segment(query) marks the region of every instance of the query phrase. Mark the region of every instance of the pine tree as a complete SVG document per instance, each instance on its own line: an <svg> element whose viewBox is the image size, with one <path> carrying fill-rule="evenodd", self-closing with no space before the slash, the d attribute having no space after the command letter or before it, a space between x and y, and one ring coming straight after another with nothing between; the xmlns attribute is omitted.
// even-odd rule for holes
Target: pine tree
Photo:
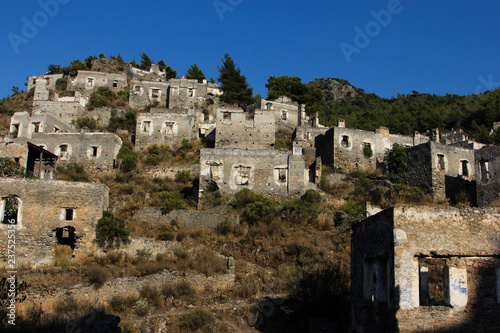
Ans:
<svg viewBox="0 0 500 333"><path fill-rule="evenodd" d="M255 102L253 96L252 98L253 89L249 87L245 76L241 75L241 71L240 68L236 68L235 64L231 57L227 54L225 54L222 67L217 66L220 74L218 80L222 85L223 94L220 96L220 100L228 104L236 104L243 108Z"/></svg>
<svg viewBox="0 0 500 333"><path fill-rule="evenodd" d="M146 53L143 53L140 55L141 59L141 63L140 67L141 69L149 71L153 62Z"/></svg>
<svg viewBox="0 0 500 333"><path fill-rule="evenodd" d="M206 77L199 67L195 64L193 64L187 71L187 73L185 77L188 79L197 79L199 83L202 83L206 78Z"/></svg>
<svg viewBox="0 0 500 333"><path fill-rule="evenodd" d="M159 60L158 64L160 71L165 70L166 74L166 80L168 80L172 78L176 78L178 73L169 66L167 66L163 60Z"/></svg>
<svg viewBox="0 0 500 333"><path fill-rule="evenodd" d="M118 55L116 57L116 61L120 63L124 63L124 61L119 52Z"/></svg>

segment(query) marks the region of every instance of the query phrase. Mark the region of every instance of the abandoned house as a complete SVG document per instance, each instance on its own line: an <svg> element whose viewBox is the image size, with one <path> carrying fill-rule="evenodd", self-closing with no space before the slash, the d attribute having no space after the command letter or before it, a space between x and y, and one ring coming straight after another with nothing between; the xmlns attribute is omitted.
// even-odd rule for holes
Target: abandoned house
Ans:
<svg viewBox="0 0 500 333"><path fill-rule="evenodd" d="M475 164L476 186L477 206L482 207L493 205L498 206L500 202L500 146L497 145L493 146L486 146L479 150L474 150Z"/></svg>
<svg viewBox="0 0 500 333"><path fill-rule="evenodd" d="M154 105L162 107L166 107L167 103L167 95L169 84L164 82L144 81L131 81L129 97L129 106L134 109L139 109L144 108L150 105Z"/></svg>
<svg viewBox="0 0 500 333"><path fill-rule="evenodd" d="M32 75L28 77L27 88L28 91L35 87L37 79L45 79L42 81L39 82L42 83L45 85L47 91L52 90L56 91L56 83L57 79L62 78L63 78L64 74L45 74L47 75L43 75L35 76L37 75Z"/></svg>
<svg viewBox="0 0 500 333"><path fill-rule="evenodd" d="M31 115L27 112L15 112L11 118L10 127L10 133L13 138L24 138L31 139L33 133L48 133L77 132L74 127L52 115L45 113L40 113Z"/></svg>
<svg viewBox="0 0 500 333"><path fill-rule="evenodd" d="M137 150L142 150L154 144L160 145L167 144L172 148L181 144L183 139L196 139L198 134L196 126L195 109L151 109L150 113L139 113L137 117L137 121L135 141L135 146Z"/></svg>
<svg viewBox="0 0 500 333"><path fill-rule="evenodd" d="M122 145L122 141L120 137L113 133L104 133L98 132L88 133L83 130L79 133L34 133L30 142L38 146L41 146L59 157L59 163L63 164L70 163L78 163L83 165L87 172L93 173L101 171L111 171L118 167L116 157Z"/></svg>
<svg viewBox="0 0 500 333"><path fill-rule="evenodd" d="M9 158L15 161L26 170L28 176L32 176L36 178L48 180L55 179L55 173L58 156L38 146L26 141L18 141L14 142L6 142L0 143L0 156Z"/></svg>
<svg viewBox="0 0 500 333"><path fill-rule="evenodd" d="M164 70L160 70L158 64L152 64L150 70L148 71L133 67L129 62L126 67L126 75L129 80L140 80L156 82L166 82L166 73Z"/></svg>
<svg viewBox="0 0 500 333"><path fill-rule="evenodd" d="M275 123L278 128L286 128L290 130L294 130L301 122L300 116L304 114L300 112L303 108L305 111L305 105L301 105L290 98L286 96L281 96L274 100L266 100L262 98L260 99L254 104L253 109L267 110L273 112L275 116Z"/></svg>
<svg viewBox="0 0 500 333"><path fill-rule="evenodd" d="M435 200L441 201L447 198L451 199L453 203L457 201L464 200L474 203L475 199L475 186L474 182L476 177L474 157L474 150L460 147L446 145L433 142L428 142L409 149L410 161L402 181L411 186L417 186L426 193L431 194Z"/></svg>
<svg viewBox="0 0 500 333"><path fill-rule="evenodd" d="M222 94L222 90L220 85L216 83L207 82L207 79L200 83L195 79L188 79L182 78L180 79L169 79L168 102L167 106L169 109L182 108L200 108L207 107L214 104L215 97Z"/></svg>
<svg viewBox="0 0 500 333"><path fill-rule="evenodd" d="M385 210L353 225L351 248L351 276L352 328L354 332L500 332L500 245L499 241L500 219L500 210L496 208L480 209L472 208L397 206Z"/></svg>
<svg viewBox="0 0 500 333"><path fill-rule="evenodd" d="M0 250L2 264L7 265L7 241L8 225L13 223L16 227L16 265L28 264L36 267L53 263L55 247L61 245L69 245L73 251L73 256L78 257L90 251L94 247L95 229L96 223L108 206L109 189L102 184L26 179L0 178Z"/></svg>
<svg viewBox="0 0 500 333"><path fill-rule="evenodd" d="M108 88L112 91L117 92L120 90L127 89L128 87L127 78L126 74L122 73L111 73L91 71L87 71L79 70L77 74L74 78L70 78L68 85L68 90L74 90L80 92L84 96L90 96L91 93L95 91L100 87L104 87Z"/></svg>
<svg viewBox="0 0 500 333"><path fill-rule="evenodd" d="M374 132L356 129L346 128L344 119L338 119L338 126L333 127L323 132L323 130L315 130L303 129L295 135L301 135L306 136L311 146L313 141L316 149L316 155L321 157L324 164L341 169L346 172L357 170L374 170L378 169L383 161L386 151L395 143L410 147L429 141L428 137L415 133L411 136L390 134L389 130L385 127L381 127Z"/></svg>

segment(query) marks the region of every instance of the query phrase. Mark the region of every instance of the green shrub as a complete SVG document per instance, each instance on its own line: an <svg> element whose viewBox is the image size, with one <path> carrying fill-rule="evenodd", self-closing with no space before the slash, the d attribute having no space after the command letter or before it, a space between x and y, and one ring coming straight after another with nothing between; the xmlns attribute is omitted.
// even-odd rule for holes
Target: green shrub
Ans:
<svg viewBox="0 0 500 333"><path fill-rule="evenodd" d="M391 149L387 151L385 155L384 160L387 165L388 170L390 178L394 180L396 179L400 179L403 177L403 173L407 170L409 161L410 161L410 157L408 153L408 149L405 146L395 143Z"/></svg>
<svg viewBox="0 0 500 333"><path fill-rule="evenodd" d="M55 85L56 90L60 91L68 89L67 88L67 83L68 83L67 79L63 78L60 78L56 80Z"/></svg>
<svg viewBox="0 0 500 333"><path fill-rule="evenodd" d="M420 188L407 186L403 184L394 184L393 187L397 201L407 203L420 203L423 201L424 197L424 193Z"/></svg>
<svg viewBox="0 0 500 333"><path fill-rule="evenodd" d="M161 200L163 208L166 213L168 213L173 210L188 210L189 206L184 199L182 194L178 192L162 192L160 195Z"/></svg>
<svg viewBox="0 0 500 333"><path fill-rule="evenodd" d="M65 165L59 165L56 169L57 172L55 177L59 180L75 181L82 182L90 182L90 177L86 171L83 165L76 163L69 163Z"/></svg>
<svg viewBox="0 0 500 333"><path fill-rule="evenodd" d="M206 310L200 309L196 309L182 316L180 322L180 327L186 329L194 331L206 326L211 323L214 319L211 313L207 312Z"/></svg>
<svg viewBox="0 0 500 333"><path fill-rule="evenodd" d="M89 117L81 117L83 118L78 118L76 121L76 125L78 129L85 127L92 130L97 128L97 120L93 118Z"/></svg>
<svg viewBox="0 0 500 333"><path fill-rule="evenodd" d="M109 302L109 304L112 310L118 312L122 312L127 310L135 305L137 301L137 297L131 295L125 296L121 296L117 295L119 296L113 296Z"/></svg>
<svg viewBox="0 0 500 333"><path fill-rule="evenodd" d="M258 223L258 222L262 222L266 223L271 221L275 217L276 213L275 207L276 203L274 200L264 197L263 196L260 200L253 203L248 204L245 208L242 215L246 222L250 225L254 225Z"/></svg>
<svg viewBox="0 0 500 333"><path fill-rule="evenodd" d="M88 282L99 288L100 287L108 280L109 274L107 269L103 267L93 265L95 266L92 266L86 270L86 274L88 279Z"/></svg>
<svg viewBox="0 0 500 333"><path fill-rule="evenodd" d="M233 226L229 218L230 217L225 217L221 222L217 224L215 231L220 235L226 235L232 232L233 230Z"/></svg>
<svg viewBox="0 0 500 333"><path fill-rule="evenodd" d="M175 181L180 183L184 183L184 184L189 182L193 179L190 171L188 170L178 170L175 176Z"/></svg>
<svg viewBox="0 0 500 333"><path fill-rule="evenodd" d="M310 189L306 191L304 195L302 195L300 199L305 202L309 204L316 204L321 202L322 200L321 194L315 190L311 189Z"/></svg>
<svg viewBox="0 0 500 333"><path fill-rule="evenodd" d="M375 186L373 182L363 174L361 174L356 182L356 185L354 191L354 195L356 196L360 196L364 197L368 195L369 193Z"/></svg>
<svg viewBox="0 0 500 333"><path fill-rule="evenodd" d="M256 193L247 188L245 188L235 193L232 203L239 208L243 208L247 205L255 202L261 199L262 195Z"/></svg>
<svg viewBox="0 0 500 333"><path fill-rule="evenodd" d="M26 176L26 170L18 163L14 160L10 158L2 157L0 157L0 177L22 178Z"/></svg>
<svg viewBox="0 0 500 333"><path fill-rule="evenodd" d="M181 150L185 151L189 151L189 150L193 149L193 145L191 141L187 139L183 139L182 142L181 146Z"/></svg>
<svg viewBox="0 0 500 333"><path fill-rule="evenodd" d="M59 97L74 97L75 95L75 91L73 90L65 90L58 93Z"/></svg>
<svg viewBox="0 0 500 333"><path fill-rule="evenodd" d="M124 172L128 172L132 170L136 167L138 159L138 155L129 148L127 146L123 145L120 149L119 154L118 152L117 158L123 159L122 160L121 164L121 168Z"/></svg>
<svg viewBox="0 0 500 333"><path fill-rule="evenodd" d="M96 227L96 241L100 247L105 248L114 248L118 247L123 244L127 244L130 242L129 237L130 232L129 231L125 224L125 220L123 218L116 216L112 213L108 211L104 211L103 217L98 220Z"/></svg>
<svg viewBox="0 0 500 333"><path fill-rule="evenodd" d="M373 151L371 147L371 145L367 144L365 144L363 148L363 153L366 158L371 158L373 155Z"/></svg>

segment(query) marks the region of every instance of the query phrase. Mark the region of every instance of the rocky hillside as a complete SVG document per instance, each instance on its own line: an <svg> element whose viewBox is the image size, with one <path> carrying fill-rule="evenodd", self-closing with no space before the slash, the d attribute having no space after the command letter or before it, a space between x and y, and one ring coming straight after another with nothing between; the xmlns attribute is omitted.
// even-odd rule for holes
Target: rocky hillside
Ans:
<svg viewBox="0 0 500 333"><path fill-rule="evenodd" d="M320 78L309 82L323 91L323 97L326 102L333 102L344 99L349 97L353 98L360 94L364 94L363 90L355 87L345 80L334 78Z"/></svg>

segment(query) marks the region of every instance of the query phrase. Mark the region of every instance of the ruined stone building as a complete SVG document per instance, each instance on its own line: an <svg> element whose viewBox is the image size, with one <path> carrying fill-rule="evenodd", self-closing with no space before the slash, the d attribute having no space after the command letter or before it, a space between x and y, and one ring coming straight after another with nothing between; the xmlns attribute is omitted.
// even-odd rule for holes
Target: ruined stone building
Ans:
<svg viewBox="0 0 500 333"><path fill-rule="evenodd" d="M282 96L274 100L266 100L262 98L258 100L253 107L254 109L258 109L270 111L274 112L275 119L275 123L277 128L287 128L293 131L297 126L301 125L301 120L305 120L300 118L303 113L301 113L301 109L305 111L305 105L301 105L290 98L286 96Z"/></svg>
<svg viewBox="0 0 500 333"><path fill-rule="evenodd" d="M63 164L68 163L75 163L82 164L85 168L87 172L93 173L101 171L111 171L118 166L116 157L122 145L122 141L119 136L113 133L105 133L97 132L89 133L82 130L80 133L34 133L30 142L38 146L41 146L59 157L59 163Z"/></svg>
<svg viewBox="0 0 500 333"><path fill-rule="evenodd" d="M164 70L160 70L158 64L152 64L150 70L148 71L133 67L129 62L126 67L126 74L128 79L133 80L141 80L159 82L166 82L166 73Z"/></svg>
<svg viewBox="0 0 500 333"><path fill-rule="evenodd" d="M167 103L167 99L169 84L164 82L154 81L131 81L129 97L129 106L134 109L141 109L146 107L150 105L155 105L162 107L166 107Z"/></svg>
<svg viewBox="0 0 500 333"><path fill-rule="evenodd" d="M201 108L209 105L213 105L215 97L222 95L222 90L220 85L216 83L207 82L207 79L200 83L195 79L188 79L182 78L180 79L171 79L168 81L169 85L168 102L168 108L172 109L177 108Z"/></svg>
<svg viewBox="0 0 500 333"><path fill-rule="evenodd" d="M447 198L454 200L460 195L465 196L469 200L474 198L475 186L474 182L476 178L475 165L474 150L460 147L446 145L433 142L428 142L409 149L410 161L408 164L408 170L404 173L403 182L411 186L417 186L425 192L431 194L435 200L441 201Z"/></svg>
<svg viewBox="0 0 500 333"><path fill-rule="evenodd" d="M494 145L496 146L486 146L479 150L474 151L475 164L476 184L477 206L482 207L492 205L498 206L500 198L500 146Z"/></svg>
<svg viewBox="0 0 500 333"><path fill-rule="evenodd" d="M85 71L79 70L75 77L69 77L67 90L74 90L79 92L85 96L90 96L91 93L95 91L100 87L104 87L108 88L112 91L117 92L124 89L128 88L127 78L126 74L122 73L111 73L91 71Z"/></svg>
<svg viewBox="0 0 500 333"><path fill-rule="evenodd" d="M137 117L137 123L135 141L135 146L137 150L142 150L154 144L167 144L172 148L181 144L183 139L188 139L190 140L198 138L197 123L194 109L151 109L150 113L139 113Z"/></svg>
<svg viewBox="0 0 500 333"><path fill-rule="evenodd" d="M60 133L65 132L72 133L77 132L73 126L53 115L45 113L30 114L27 112L15 112L11 118L10 127L10 133L13 138L24 138L31 139L33 133Z"/></svg>
<svg viewBox="0 0 500 333"><path fill-rule="evenodd" d="M274 150L275 132L275 117L274 112L267 110L255 110L251 112L245 112L240 109L220 108L217 112L217 122L215 148L211 149L202 149L200 155L200 196L207 184L212 183L222 190L228 192L236 192L244 188L248 188L261 193L283 195L300 194L310 188L314 188L314 177L311 181L308 167L306 167L300 140L295 140L293 151L279 150Z"/></svg>
<svg viewBox="0 0 500 333"><path fill-rule="evenodd" d="M98 220L108 206L109 196L109 189L102 184L26 179L0 178L0 252L2 265L6 265L8 259L7 255L8 225L14 223L16 232L16 265L29 264L35 267L52 264L54 257L54 252L57 245L67 245L71 247L76 258L90 251L94 246L92 241L95 237L95 227Z"/></svg>
<svg viewBox="0 0 500 333"><path fill-rule="evenodd" d="M49 180L50 179L55 179L55 173L58 156L38 146L24 140L16 140L15 142L12 140L7 140L0 143L0 156L12 159L25 169L28 176L33 176L36 178Z"/></svg>
<svg viewBox="0 0 500 333"><path fill-rule="evenodd" d="M37 75L32 75L28 77L27 88L28 91L35 87L37 79L42 79L44 80L39 82L44 82L46 90L48 91L51 90L55 91L56 89L56 83L57 79L62 78L63 78L64 74L44 74L46 75L42 75L36 76ZM42 91L38 92L41 93Z"/></svg>
<svg viewBox="0 0 500 333"><path fill-rule="evenodd" d="M351 249L351 276L352 328L354 332L500 332L500 245L498 233L500 229L500 210L496 208L483 209L469 208L396 206L383 211L353 226Z"/></svg>
<svg viewBox="0 0 500 333"><path fill-rule="evenodd" d="M407 136L390 134L389 130L385 127L381 127L374 132L356 129L346 128L344 119L338 119L338 126L330 128L321 135L322 130L316 131L302 130L302 133L308 133L308 141L314 140L317 156L321 156L323 163L341 169L346 172L357 170L375 170L380 167L386 152L395 143L410 147L424 142L428 142L429 138L416 133L412 136Z"/></svg>

